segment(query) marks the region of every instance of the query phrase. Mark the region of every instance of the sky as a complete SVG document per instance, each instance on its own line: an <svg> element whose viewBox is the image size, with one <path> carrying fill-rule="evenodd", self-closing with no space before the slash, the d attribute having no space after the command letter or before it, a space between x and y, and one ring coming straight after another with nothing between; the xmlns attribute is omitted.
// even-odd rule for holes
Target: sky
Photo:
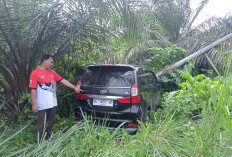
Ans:
<svg viewBox="0 0 232 157"><path fill-rule="evenodd" d="M201 12L200 14L193 25L196 26L201 23L213 16L219 17L223 17L227 15L230 11L232 15L232 0L209 0L209 1ZM193 9L200 5L199 4L200 0L192 0L191 5Z"/></svg>

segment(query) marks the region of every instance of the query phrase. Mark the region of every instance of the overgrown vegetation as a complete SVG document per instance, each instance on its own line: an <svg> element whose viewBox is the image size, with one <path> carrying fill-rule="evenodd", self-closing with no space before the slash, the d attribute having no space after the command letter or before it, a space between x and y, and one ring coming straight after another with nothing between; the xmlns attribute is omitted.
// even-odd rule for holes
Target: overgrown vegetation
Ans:
<svg viewBox="0 0 232 157"><path fill-rule="evenodd" d="M148 67L153 70L154 74L155 73L159 72L159 70L164 69L182 59L186 57L187 56L187 52L182 48L181 48L174 45L173 46L164 48L157 47L149 48L149 50L150 50L147 58L144 63L144 66ZM192 72L190 73L194 72L195 64L195 63L196 62L192 61L177 69L174 71L169 71L169 75L161 77L160 79L162 83L162 88L164 92L168 91L172 91L178 89L179 83L181 83L183 80L181 73L185 71Z"/></svg>
<svg viewBox="0 0 232 157"><path fill-rule="evenodd" d="M103 128L96 129L93 122L89 120L80 125L72 125L73 119L62 120L58 118L59 122L54 127L56 132L53 136L52 140L38 144L34 134L35 130L32 126L22 124L18 126L13 130L8 128L1 134L0 143L0 152L1 156L11 155L24 156L114 156L118 156L122 155L131 156L229 156L232 152L231 148L232 140L232 123L230 114L232 109L232 97L231 92L232 76L222 77L211 79L203 75L191 76L188 72L184 72L183 76L187 80L180 84L181 89L177 91L169 93L165 93L162 102L163 109L150 113L150 122L146 125L141 123L139 131L134 135L129 135L123 130L116 130L112 132ZM65 126L69 126L68 130L64 130Z"/></svg>
<svg viewBox="0 0 232 157"><path fill-rule="evenodd" d="M202 0L196 11L190 9L190 0L164 0L142 1L112 0L75 0L61 1L45 0L41 1L25 0L20 1L8 0L2 0L0 7L0 115L0 156L112 156L227 156L231 156L232 130L231 112L232 106L231 86L232 82L231 68L231 41L225 42L219 47L215 47L206 54L174 71L170 71L168 76L161 77L163 92L162 105L163 109L151 112L149 122L145 125L141 122L139 131L134 135L129 135L124 130L118 129L112 132L103 128L96 129L92 120L86 120L82 125L76 125L73 116L74 91L58 85L58 98L59 104L55 121L53 138L39 144L36 133L36 116L31 110L30 96L27 89L30 72L39 65L39 59L44 53L55 54L55 64L54 68L60 75L74 83L78 81L86 66L90 64L119 63L139 64L150 68L156 72L198 50L217 39L231 32L232 18L228 16L222 19L212 18L196 27L191 26L209 0Z"/></svg>

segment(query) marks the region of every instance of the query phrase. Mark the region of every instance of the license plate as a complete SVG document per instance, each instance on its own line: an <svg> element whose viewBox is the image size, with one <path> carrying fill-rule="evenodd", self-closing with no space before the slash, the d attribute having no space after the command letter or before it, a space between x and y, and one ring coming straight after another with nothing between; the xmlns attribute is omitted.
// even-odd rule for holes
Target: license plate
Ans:
<svg viewBox="0 0 232 157"><path fill-rule="evenodd" d="M100 106L106 106L113 107L113 100L103 99L93 99L93 105Z"/></svg>

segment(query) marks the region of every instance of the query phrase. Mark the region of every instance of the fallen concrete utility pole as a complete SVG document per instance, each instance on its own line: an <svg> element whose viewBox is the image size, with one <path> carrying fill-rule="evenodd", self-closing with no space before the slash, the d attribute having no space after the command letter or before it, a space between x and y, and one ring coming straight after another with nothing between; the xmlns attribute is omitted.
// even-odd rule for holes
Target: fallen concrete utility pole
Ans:
<svg viewBox="0 0 232 157"><path fill-rule="evenodd" d="M178 68L187 62L203 54L216 46L225 41L231 38L232 37L232 33L229 34L218 40L209 45L194 53L177 62L172 65L170 65L170 66L163 69L159 72L156 75L157 78L159 78L163 76L168 74L168 71L173 70Z"/></svg>

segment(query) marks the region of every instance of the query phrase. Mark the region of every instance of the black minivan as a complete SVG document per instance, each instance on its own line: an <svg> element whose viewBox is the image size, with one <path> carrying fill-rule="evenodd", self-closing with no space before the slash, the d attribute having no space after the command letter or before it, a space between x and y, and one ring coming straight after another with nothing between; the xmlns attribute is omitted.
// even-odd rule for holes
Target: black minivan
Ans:
<svg viewBox="0 0 232 157"><path fill-rule="evenodd" d="M75 118L78 122L83 119L82 114L91 115L93 120L102 123L103 121L108 129L117 128L121 124L126 131L130 133L134 133L138 128L138 120L140 120L144 123L148 121L148 114L150 110L154 110L160 105L161 93L161 86L155 75L151 70L138 66L126 65L114 64L112 65L95 65L89 66L86 72L82 75L80 81L76 84L82 91L80 94L76 94L76 101L74 106Z"/></svg>

